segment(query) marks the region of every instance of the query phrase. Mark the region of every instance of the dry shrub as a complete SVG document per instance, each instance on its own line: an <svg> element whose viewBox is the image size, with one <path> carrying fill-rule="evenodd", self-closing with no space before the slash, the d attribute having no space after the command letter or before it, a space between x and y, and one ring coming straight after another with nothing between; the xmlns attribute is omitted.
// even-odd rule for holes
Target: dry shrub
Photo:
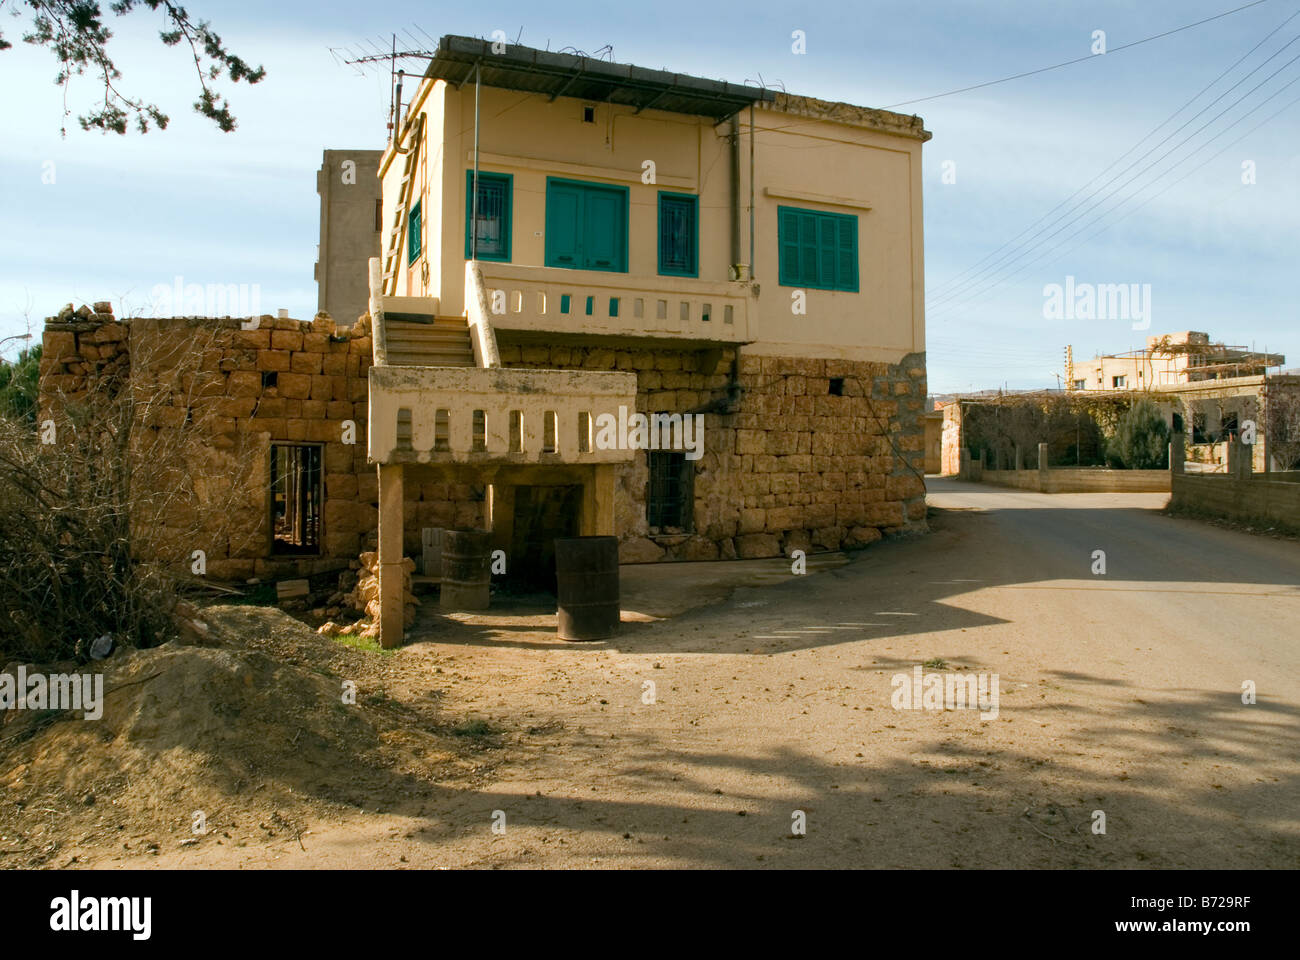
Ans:
<svg viewBox="0 0 1300 960"><path fill-rule="evenodd" d="M212 447L213 406L222 372L202 369L211 358L214 330L191 331L187 343L132 336L129 376L122 368L107 376L88 375L73 394L47 391L35 426L0 418L0 659L48 661L85 656L90 640L111 633L117 643L149 648L171 637L171 612L184 586L196 582L194 550L220 557L227 551L229 518L248 495L247 437L235 437L223 451Z"/></svg>

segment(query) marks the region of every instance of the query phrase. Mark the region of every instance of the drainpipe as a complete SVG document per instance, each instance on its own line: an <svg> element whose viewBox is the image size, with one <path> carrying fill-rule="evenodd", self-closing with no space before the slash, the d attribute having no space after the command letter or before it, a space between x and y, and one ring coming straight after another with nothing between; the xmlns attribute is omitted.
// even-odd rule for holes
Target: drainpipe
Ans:
<svg viewBox="0 0 1300 960"><path fill-rule="evenodd" d="M472 184L472 195L470 228L471 238L471 260L477 260L477 225L479 162L480 83L481 64L475 63L475 110L474 133L474 164Z"/></svg>
<svg viewBox="0 0 1300 960"><path fill-rule="evenodd" d="M744 280L741 267L740 214L740 183L739 110L730 119L730 153L731 169L730 190L731 234L731 250L732 280Z"/></svg>
<svg viewBox="0 0 1300 960"><path fill-rule="evenodd" d="M755 209L754 205L755 185L754 173L755 149L754 106L751 101L749 112L749 167L749 249L748 278L752 283L754 278L755 264Z"/></svg>

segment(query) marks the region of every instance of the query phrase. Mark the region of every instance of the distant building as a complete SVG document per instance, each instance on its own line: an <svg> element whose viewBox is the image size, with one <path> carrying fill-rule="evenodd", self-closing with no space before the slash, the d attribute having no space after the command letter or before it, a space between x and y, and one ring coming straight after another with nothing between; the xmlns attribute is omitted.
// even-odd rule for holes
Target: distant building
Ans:
<svg viewBox="0 0 1300 960"><path fill-rule="evenodd" d="M1211 380L1222 380L1266 375L1269 369L1280 366L1286 361L1283 355L1256 352L1245 347L1212 342L1206 332L1186 331L1147 338L1145 349L1110 355L1099 355L1088 361L1074 363L1071 348L1067 349L1065 384L1068 390L1141 390L1182 385Z"/></svg>
<svg viewBox="0 0 1300 960"><path fill-rule="evenodd" d="M315 276L318 286L318 309L345 325L352 325L368 308L368 260L380 255L382 187L378 172L383 150L324 150L322 165L317 175L317 191L320 196L320 237Z"/></svg>

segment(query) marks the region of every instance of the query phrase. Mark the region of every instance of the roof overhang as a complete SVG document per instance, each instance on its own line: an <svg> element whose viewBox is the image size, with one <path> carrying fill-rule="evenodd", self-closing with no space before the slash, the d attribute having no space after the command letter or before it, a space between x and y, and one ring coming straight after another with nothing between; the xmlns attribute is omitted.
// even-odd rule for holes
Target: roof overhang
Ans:
<svg viewBox="0 0 1300 960"><path fill-rule="evenodd" d="M444 34L425 75L428 79L440 79L457 86L473 80L478 68L482 85L543 95L553 99L562 96L591 101L615 103L640 110L651 109L708 117L716 123L755 103L775 100L774 91L569 54L552 52L506 43L502 53L494 53L492 41Z"/></svg>

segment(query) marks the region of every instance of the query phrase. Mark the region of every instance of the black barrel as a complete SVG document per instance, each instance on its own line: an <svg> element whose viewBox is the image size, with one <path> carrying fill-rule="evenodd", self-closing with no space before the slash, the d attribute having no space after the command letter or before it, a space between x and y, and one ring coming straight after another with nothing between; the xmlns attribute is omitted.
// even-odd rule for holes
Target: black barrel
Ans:
<svg viewBox="0 0 1300 960"><path fill-rule="evenodd" d="M445 530L442 539L441 576L439 606L444 610L480 610L489 608L490 578L490 532L485 530L471 530L467 531Z"/></svg>
<svg viewBox="0 0 1300 960"><path fill-rule="evenodd" d="M589 641L609 638L617 632L620 620L618 541L613 535L555 539L557 594L557 634L562 640Z"/></svg>

